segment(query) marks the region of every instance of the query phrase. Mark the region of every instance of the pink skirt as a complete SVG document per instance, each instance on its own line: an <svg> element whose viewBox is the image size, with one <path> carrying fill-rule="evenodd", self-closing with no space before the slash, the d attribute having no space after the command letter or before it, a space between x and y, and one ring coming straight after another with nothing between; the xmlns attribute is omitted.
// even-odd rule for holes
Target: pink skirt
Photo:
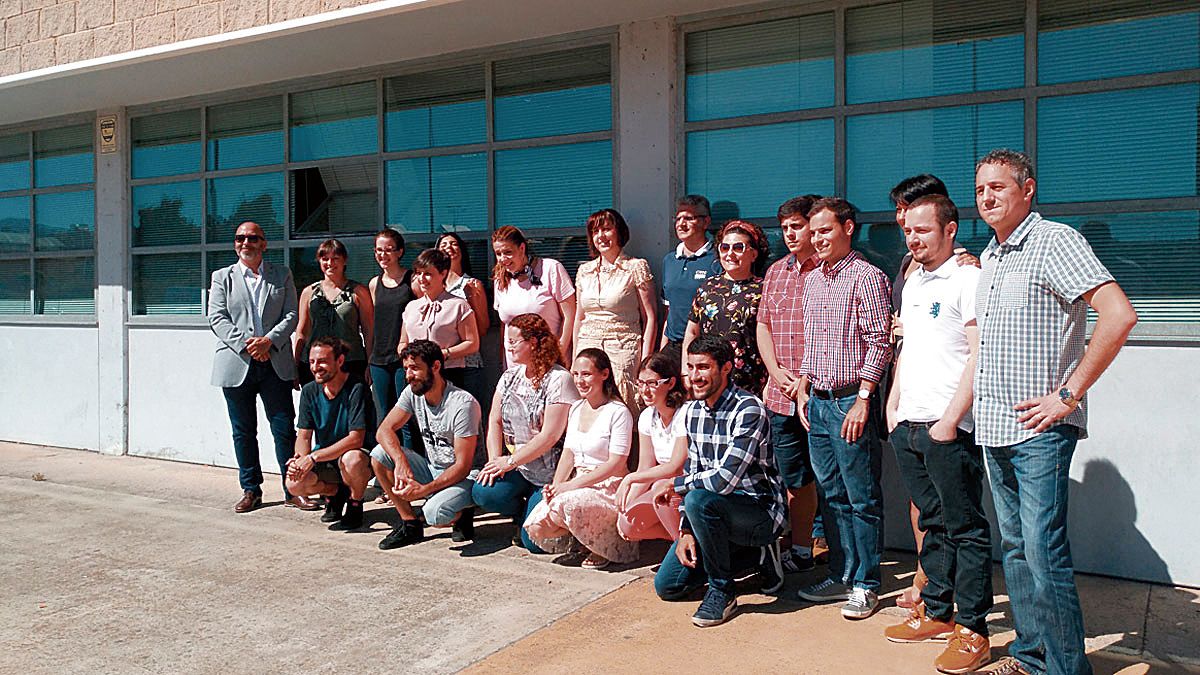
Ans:
<svg viewBox="0 0 1200 675"><path fill-rule="evenodd" d="M617 529L621 536L630 541L661 539L673 541L678 539L681 516L679 509L682 499L680 495L673 493L667 506L654 503L653 494L662 483L673 483L673 478L659 479L635 499L627 503L626 509L617 516Z"/></svg>
<svg viewBox="0 0 1200 675"><path fill-rule="evenodd" d="M621 477L610 477L599 484L559 494L553 500L540 502L529 515L523 526L533 543L549 553L565 553L570 551L575 540L591 552L615 562L626 563L638 560L639 552L637 543L622 538L617 530L617 512L615 496Z"/></svg>

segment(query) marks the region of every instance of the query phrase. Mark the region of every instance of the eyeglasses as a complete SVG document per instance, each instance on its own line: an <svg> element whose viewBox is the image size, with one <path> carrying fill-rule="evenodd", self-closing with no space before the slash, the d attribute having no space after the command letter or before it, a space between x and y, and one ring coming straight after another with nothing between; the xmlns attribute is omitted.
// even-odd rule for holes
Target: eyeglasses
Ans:
<svg viewBox="0 0 1200 675"><path fill-rule="evenodd" d="M667 382L671 378L658 378L660 379L647 380L637 379L636 383L639 388L651 388L659 386Z"/></svg>
<svg viewBox="0 0 1200 675"><path fill-rule="evenodd" d="M395 253L401 249L394 248L378 248L378 247L373 250L377 254L386 254Z"/></svg>
<svg viewBox="0 0 1200 675"><path fill-rule="evenodd" d="M695 222L708 217L709 216L700 216L688 213L679 214L675 217L676 222L682 221L687 222Z"/></svg>
<svg viewBox="0 0 1200 675"><path fill-rule="evenodd" d="M506 344L508 348L512 349L516 347L520 344L529 340L526 338L521 338L516 340L506 340Z"/></svg>
<svg viewBox="0 0 1200 675"><path fill-rule="evenodd" d="M253 243L257 243L264 240L264 238L258 235L253 235L237 234L233 237L236 243L242 243L246 242Z"/></svg>
<svg viewBox="0 0 1200 675"><path fill-rule="evenodd" d="M718 245L718 250L722 253L726 253L730 251L740 254L745 253L748 247L747 242L735 242L731 244L723 242Z"/></svg>

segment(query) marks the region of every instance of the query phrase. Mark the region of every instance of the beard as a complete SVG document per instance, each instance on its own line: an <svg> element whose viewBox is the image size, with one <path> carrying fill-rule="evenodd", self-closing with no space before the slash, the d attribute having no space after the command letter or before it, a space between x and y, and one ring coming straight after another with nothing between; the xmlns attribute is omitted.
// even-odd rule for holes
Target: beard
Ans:
<svg viewBox="0 0 1200 675"><path fill-rule="evenodd" d="M413 393L417 395L423 395L429 392L432 387L432 383L431 379L421 379L408 383Z"/></svg>

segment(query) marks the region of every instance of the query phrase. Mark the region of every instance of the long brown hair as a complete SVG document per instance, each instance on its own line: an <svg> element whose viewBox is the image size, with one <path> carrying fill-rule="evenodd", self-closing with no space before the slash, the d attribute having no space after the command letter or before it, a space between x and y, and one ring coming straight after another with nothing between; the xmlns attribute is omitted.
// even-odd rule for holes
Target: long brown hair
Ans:
<svg viewBox="0 0 1200 675"><path fill-rule="evenodd" d="M602 389L606 397L611 401L625 403L617 386L610 359L604 351L596 348L584 348L577 353L576 358L585 358L589 360L597 371L609 371L603 383Z"/></svg>
<svg viewBox="0 0 1200 675"><path fill-rule="evenodd" d="M525 373L527 378L532 382L535 389L540 388L544 377L555 365L559 364L561 359L559 346L557 337L553 334L544 318L537 314L531 313L525 313L514 318L508 325L519 330L522 339L533 342L531 363L526 366Z"/></svg>
<svg viewBox="0 0 1200 675"><path fill-rule="evenodd" d="M527 260L526 264L532 268L535 261L534 257L529 253L527 239L519 229L510 225L506 225L497 229L492 236L492 245L502 241L523 249ZM503 265L502 266L498 260L492 271L492 277L499 291L506 291L511 276Z"/></svg>

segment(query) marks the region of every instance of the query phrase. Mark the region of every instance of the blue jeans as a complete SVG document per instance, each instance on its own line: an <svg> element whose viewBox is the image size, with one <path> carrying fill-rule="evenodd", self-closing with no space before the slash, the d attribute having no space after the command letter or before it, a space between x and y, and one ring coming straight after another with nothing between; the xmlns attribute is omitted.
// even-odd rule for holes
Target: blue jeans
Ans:
<svg viewBox="0 0 1200 675"><path fill-rule="evenodd" d="M492 512L511 517L519 517L522 524L535 506L542 501L543 497L541 486L534 485L522 476L519 471L514 469L506 473L489 487L476 482L471 489L471 499L479 509L485 512ZM535 553L545 553L529 537L521 525L520 534L522 545L529 551Z"/></svg>
<svg viewBox="0 0 1200 675"><path fill-rule="evenodd" d="M406 377L401 362L384 365L371 364L369 368L372 381L371 389L378 415L377 420L381 422L396 403L400 394L407 385ZM400 431L400 439L403 446L419 453L424 453L423 441L414 415Z"/></svg>
<svg viewBox="0 0 1200 675"><path fill-rule="evenodd" d="M276 457L279 464L285 498L291 497L286 488L286 464L295 453L294 406L292 395L292 383L280 379L269 362L252 361L245 379L241 385L222 388L231 424L235 456L239 467L239 480L242 489L261 495L263 478L260 462L257 432L257 413L255 397L261 398L274 440Z"/></svg>
<svg viewBox="0 0 1200 675"><path fill-rule="evenodd" d="M830 520L823 523L830 552L830 578L848 585L875 591L880 587L880 530L882 522L882 500L880 484L881 460L873 419L870 415L861 435L853 444L841 437L841 427L847 413L858 398L855 394L844 398L828 400L815 397L809 399L807 410L810 423L809 442L810 457Z"/></svg>
<svg viewBox="0 0 1200 675"><path fill-rule="evenodd" d="M683 503L689 526L696 540L699 560L696 568L687 568L676 557L676 543L672 544L655 577L655 588L658 595L665 600L681 599L693 589L707 583L714 588L733 595L735 588L735 573L759 562L760 548L774 541L776 535L775 524L766 506L757 499L738 493L722 495L703 489L686 492Z"/></svg>
<svg viewBox="0 0 1200 675"><path fill-rule="evenodd" d="M1076 427L1059 425L1016 445L985 448L995 506L1002 542L1004 574L1017 636L1008 650L1029 673L1057 675L1081 675L1093 672L1085 656L1082 614L1075 585L1067 529L1069 469L1079 432Z"/></svg>

